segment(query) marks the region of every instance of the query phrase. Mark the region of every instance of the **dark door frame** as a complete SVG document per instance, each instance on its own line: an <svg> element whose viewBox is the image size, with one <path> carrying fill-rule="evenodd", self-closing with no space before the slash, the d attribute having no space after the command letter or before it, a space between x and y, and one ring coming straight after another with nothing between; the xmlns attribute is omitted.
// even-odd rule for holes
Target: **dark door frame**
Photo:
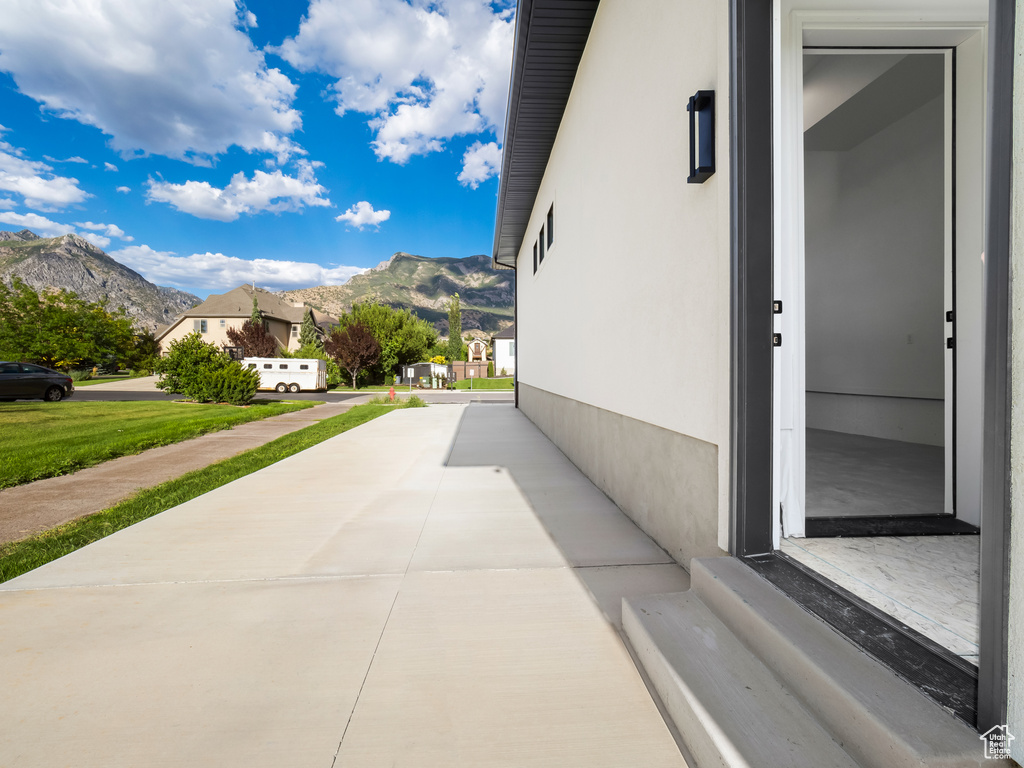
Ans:
<svg viewBox="0 0 1024 768"><path fill-rule="evenodd" d="M773 553L772 521L773 189L772 85L773 47L772 0L730 0L730 42L731 392L730 553L742 558ZM989 132L986 156L989 190L986 229L986 303L985 400L981 558L981 606L977 728L983 732L1006 720L1009 533L1009 293L1011 160L1015 3L1005 0L990 0L989 35Z"/></svg>

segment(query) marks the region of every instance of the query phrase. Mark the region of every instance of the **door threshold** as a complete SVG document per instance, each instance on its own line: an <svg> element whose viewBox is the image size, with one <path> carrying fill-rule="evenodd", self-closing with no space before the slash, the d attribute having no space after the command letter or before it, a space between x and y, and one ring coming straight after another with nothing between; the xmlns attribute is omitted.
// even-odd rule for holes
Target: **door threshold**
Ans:
<svg viewBox="0 0 1024 768"><path fill-rule="evenodd" d="M976 535L980 533L980 529L951 515L895 515L889 516L835 517L805 517L805 536L809 538L896 536L939 535Z"/></svg>
<svg viewBox="0 0 1024 768"><path fill-rule="evenodd" d="M869 656L971 727L976 727L978 670L974 665L781 552L741 559L745 563L804 609L825 623Z"/></svg>

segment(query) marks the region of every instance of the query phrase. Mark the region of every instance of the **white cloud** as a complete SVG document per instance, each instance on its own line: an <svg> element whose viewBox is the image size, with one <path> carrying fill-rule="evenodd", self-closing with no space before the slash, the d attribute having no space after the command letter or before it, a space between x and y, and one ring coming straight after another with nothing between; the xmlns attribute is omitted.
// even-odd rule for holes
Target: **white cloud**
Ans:
<svg viewBox="0 0 1024 768"><path fill-rule="evenodd" d="M280 290L321 285L342 284L355 274L363 273L365 269L346 266L327 268L315 263L262 259L247 260L218 253L195 254L182 257L169 252L159 252L145 245L137 245L110 252L113 258L139 272L152 282L196 288L203 287L209 290L229 290L243 284L255 281L257 285L274 290Z"/></svg>
<svg viewBox="0 0 1024 768"><path fill-rule="evenodd" d="M0 198L0 209L11 209L17 206L14 200L9 198Z"/></svg>
<svg viewBox="0 0 1024 768"><path fill-rule="evenodd" d="M101 249L105 249L111 243L111 238L92 232L85 232L80 234L81 237Z"/></svg>
<svg viewBox="0 0 1024 768"><path fill-rule="evenodd" d="M108 171L116 172L119 170L117 166L109 162L105 162L104 165L105 170Z"/></svg>
<svg viewBox="0 0 1024 768"><path fill-rule="evenodd" d="M118 186L115 191L122 193L127 194L131 192L131 188L127 186Z"/></svg>
<svg viewBox="0 0 1024 768"><path fill-rule="evenodd" d="M23 150L0 140L0 190L14 193L22 196L25 206L45 211L58 210L72 204L81 202L91 196L79 187L78 179L54 175L52 167L42 162L28 160L23 157Z"/></svg>
<svg viewBox="0 0 1024 768"><path fill-rule="evenodd" d="M344 213L334 219L339 222L343 221L352 226L362 229L367 226L372 226L379 228L380 223L389 219L391 215L391 210L374 210L373 206L367 201L359 201Z"/></svg>
<svg viewBox="0 0 1024 768"><path fill-rule="evenodd" d="M4 5L0 37L0 69L11 74L20 90L59 116L97 127L111 137L110 145L125 157L140 153L158 154L203 163L235 145L252 152L271 151L283 159L302 151L286 137L301 127L300 113L291 107L297 88L282 72L267 66L262 52L255 48L243 27L255 25L254 15L240 12L235 0L79 0L74 3L33 0L8 0Z"/></svg>
<svg viewBox="0 0 1024 768"><path fill-rule="evenodd" d="M488 0L411 0L313 0L296 37L285 40L275 51L301 71L321 71L336 79L333 89L339 116L350 110L374 116L368 123L376 134L372 145L378 157L404 164L411 156L442 150L444 140L456 135L495 131L500 141L507 98L514 29L511 10L494 11Z"/></svg>
<svg viewBox="0 0 1024 768"><path fill-rule="evenodd" d="M484 144L478 141L469 147L463 157L463 169L457 179L464 185L475 189L483 182L490 178L499 174L502 160L502 151L495 141Z"/></svg>
<svg viewBox="0 0 1024 768"><path fill-rule="evenodd" d="M130 242L134 240L133 236L128 236L121 228L116 225L112 224L95 223L90 221L85 222L75 222L75 226L81 229L104 232L108 237L115 237L124 241ZM106 243L109 244L109 238ZM87 237L87 235L82 236Z"/></svg>
<svg viewBox="0 0 1024 768"><path fill-rule="evenodd" d="M0 212L0 223L9 224L21 228L29 229L41 237L55 237L74 232L74 226L58 223L37 214L31 213L25 214L10 212Z"/></svg>
<svg viewBox="0 0 1024 768"><path fill-rule="evenodd" d="M296 211L305 206L331 206L330 200L320 195L326 191L315 179L314 168L321 164L298 160L299 174L295 177L285 175L279 170L269 173L257 170L250 181L240 172L234 175L228 185L222 190L204 181L190 181L180 184L152 180L148 181L147 200L169 203L178 210L202 218L231 222L244 213Z"/></svg>

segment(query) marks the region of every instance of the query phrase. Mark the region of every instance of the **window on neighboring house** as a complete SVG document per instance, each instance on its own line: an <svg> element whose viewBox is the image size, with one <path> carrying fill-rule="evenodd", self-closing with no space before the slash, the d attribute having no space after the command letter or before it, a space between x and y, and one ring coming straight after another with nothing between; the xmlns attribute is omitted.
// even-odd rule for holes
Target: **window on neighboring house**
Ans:
<svg viewBox="0 0 1024 768"><path fill-rule="evenodd" d="M535 275L538 268L538 245L535 241L533 248L533 269Z"/></svg>
<svg viewBox="0 0 1024 768"><path fill-rule="evenodd" d="M542 263L544 259L545 255L545 231L542 225L539 238L539 262Z"/></svg>
<svg viewBox="0 0 1024 768"><path fill-rule="evenodd" d="M224 319L220 319L219 322L219 327L221 328L225 328L226 326L226 320Z"/></svg>
<svg viewBox="0 0 1024 768"><path fill-rule="evenodd" d="M291 331L291 335L293 338L297 338L299 336L300 326L296 325L293 325Z"/></svg>
<svg viewBox="0 0 1024 768"><path fill-rule="evenodd" d="M553 203L547 214L547 246L549 250L553 242Z"/></svg>
<svg viewBox="0 0 1024 768"><path fill-rule="evenodd" d="M514 357L515 353L515 342L510 340L509 345L509 355Z"/></svg>
<svg viewBox="0 0 1024 768"><path fill-rule="evenodd" d="M194 322L194 330L202 334L206 334L208 330L207 319L195 319Z"/></svg>

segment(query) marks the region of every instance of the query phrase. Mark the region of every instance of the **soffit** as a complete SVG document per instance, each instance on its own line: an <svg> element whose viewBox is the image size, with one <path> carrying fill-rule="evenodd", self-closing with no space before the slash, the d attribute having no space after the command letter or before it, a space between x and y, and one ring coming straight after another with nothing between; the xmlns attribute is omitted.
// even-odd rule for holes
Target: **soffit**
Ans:
<svg viewBox="0 0 1024 768"><path fill-rule="evenodd" d="M496 265L514 267L550 154L600 0L518 0L516 34L503 147L503 157L496 218L493 260Z"/></svg>

